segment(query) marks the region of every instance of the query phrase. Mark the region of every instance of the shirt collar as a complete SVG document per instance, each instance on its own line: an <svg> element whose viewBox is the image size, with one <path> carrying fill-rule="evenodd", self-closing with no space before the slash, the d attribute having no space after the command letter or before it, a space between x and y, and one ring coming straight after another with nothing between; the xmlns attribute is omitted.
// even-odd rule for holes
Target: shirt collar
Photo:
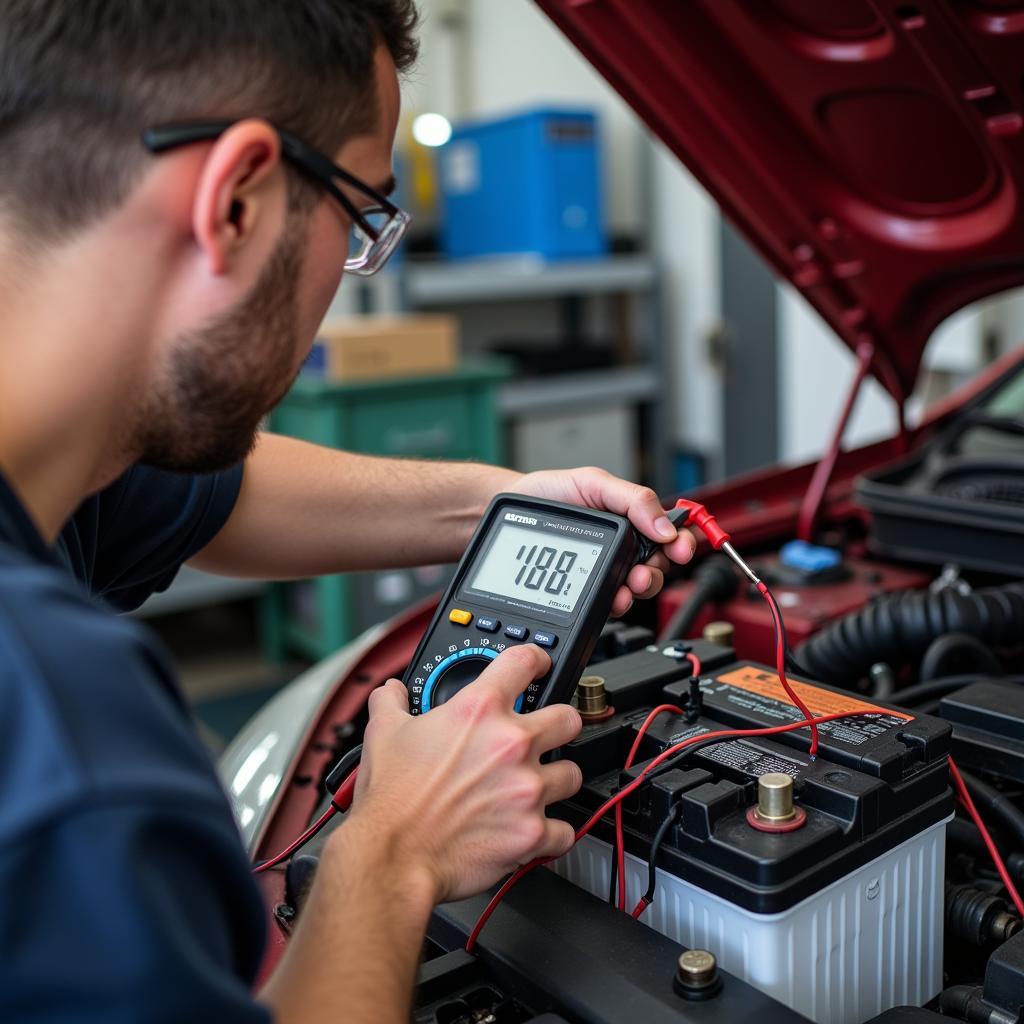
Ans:
<svg viewBox="0 0 1024 1024"><path fill-rule="evenodd" d="M18 496L4 474L0 472L0 542L5 542L39 560L60 566L60 560L54 551L48 547Z"/></svg>

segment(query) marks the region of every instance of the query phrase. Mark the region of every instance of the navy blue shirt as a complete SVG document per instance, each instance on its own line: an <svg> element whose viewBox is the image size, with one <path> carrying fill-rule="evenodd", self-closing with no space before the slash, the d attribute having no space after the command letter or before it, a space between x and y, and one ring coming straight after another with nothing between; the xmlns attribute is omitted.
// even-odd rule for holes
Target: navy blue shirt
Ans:
<svg viewBox="0 0 1024 1024"><path fill-rule="evenodd" d="M10 1021L112 1024L171 1022L266 1023L270 1015L250 995L264 942L264 913L231 813L208 754L196 735L163 647L144 626L111 611L130 609L169 584L180 566L216 535L234 506L241 480L241 467L221 475L195 478L136 467L82 506L49 550L6 481L0 479L0 1014Z"/></svg>

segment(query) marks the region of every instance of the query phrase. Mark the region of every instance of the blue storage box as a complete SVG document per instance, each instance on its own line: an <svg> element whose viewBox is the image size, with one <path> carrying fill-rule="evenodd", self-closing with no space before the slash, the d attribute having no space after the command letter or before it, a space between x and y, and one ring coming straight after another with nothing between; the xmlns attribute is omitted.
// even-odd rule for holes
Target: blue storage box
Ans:
<svg viewBox="0 0 1024 1024"><path fill-rule="evenodd" d="M531 255L550 260L601 256L607 248L602 212L597 119L590 110L540 109L497 120L460 125L439 153L442 206L442 244L446 255L452 259L499 255Z"/></svg>

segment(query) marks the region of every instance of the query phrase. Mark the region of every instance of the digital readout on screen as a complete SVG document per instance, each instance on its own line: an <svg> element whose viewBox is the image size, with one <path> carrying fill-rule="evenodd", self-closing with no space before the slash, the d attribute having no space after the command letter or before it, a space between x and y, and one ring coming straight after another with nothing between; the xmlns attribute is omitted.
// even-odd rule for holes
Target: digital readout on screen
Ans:
<svg viewBox="0 0 1024 1024"><path fill-rule="evenodd" d="M468 585L473 589L527 602L563 612L573 611L603 550L601 543L567 538L556 534L505 524L500 528L478 570Z"/></svg>

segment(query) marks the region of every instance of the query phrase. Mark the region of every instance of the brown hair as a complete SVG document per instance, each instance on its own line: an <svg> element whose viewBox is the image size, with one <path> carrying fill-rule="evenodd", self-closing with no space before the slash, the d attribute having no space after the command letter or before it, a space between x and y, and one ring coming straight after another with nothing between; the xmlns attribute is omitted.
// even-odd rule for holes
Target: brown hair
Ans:
<svg viewBox="0 0 1024 1024"><path fill-rule="evenodd" d="M112 210L125 198L149 158L139 139L144 127L172 121L262 116L331 154L348 138L374 126L377 108L373 60L378 44L386 46L400 72L415 62L417 12L413 0L0 0L0 213L31 240L51 240L83 226ZM303 188L295 174L290 180L293 197Z"/></svg>

